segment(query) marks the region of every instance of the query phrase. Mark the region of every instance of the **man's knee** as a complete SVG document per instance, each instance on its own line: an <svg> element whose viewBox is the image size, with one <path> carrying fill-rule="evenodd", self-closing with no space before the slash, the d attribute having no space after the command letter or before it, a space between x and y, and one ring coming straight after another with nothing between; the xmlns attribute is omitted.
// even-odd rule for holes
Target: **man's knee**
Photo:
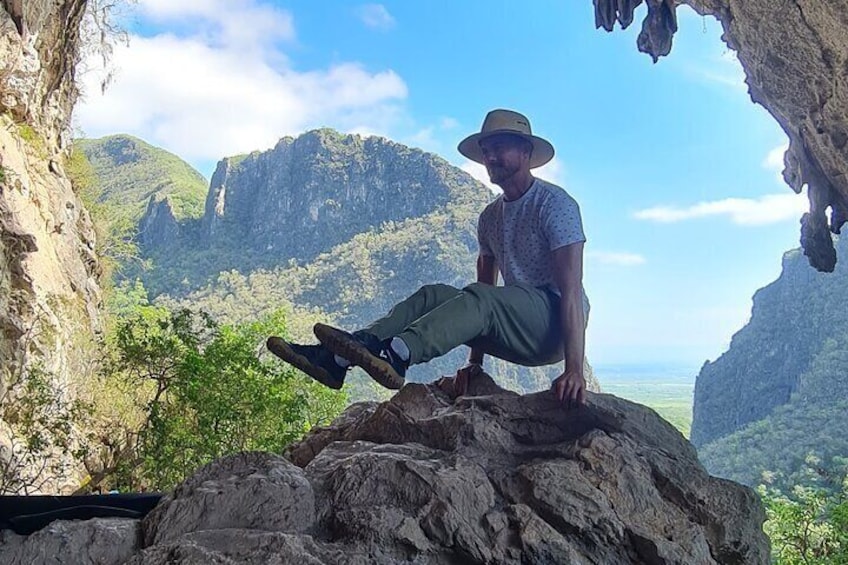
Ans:
<svg viewBox="0 0 848 565"><path fill-rule="evenodd" d="M482 298L492 293L494 286L484 283L479 282L475 282L466 286L462 290L467 293L477 298Z"/></svg>
<svg viewBox="0 0 848 565"><path fill-rule="evenodd" d="M447 292L455 292L459 291L453 286L441 283L436 283L432 284L426 284L422 286L416 291L417 293L432 294L439 294Z"/></svg>
<svg viewBox="0 0 848 565"><path fill-rule="evenodd" d="M459 289L449 285L440 283L435 284L429 284L421 286L415 293L415 295L423 296L427 302L438 302L443 300L447 297L460 293Z"/></svg>

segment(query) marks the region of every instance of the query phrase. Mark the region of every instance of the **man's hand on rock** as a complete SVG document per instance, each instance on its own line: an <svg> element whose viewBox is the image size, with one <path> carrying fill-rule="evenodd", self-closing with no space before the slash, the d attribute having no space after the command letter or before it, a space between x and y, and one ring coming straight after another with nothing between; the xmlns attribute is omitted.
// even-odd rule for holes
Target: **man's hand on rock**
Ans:
<svg viewBox="0 0 848 565"><path fill-rule="evenodd" d="M566 403L569 407L581 405L585 403L585 398L586 382L581 370L567 370L552 382L552 391L556 398L562 402Z"/></svg>

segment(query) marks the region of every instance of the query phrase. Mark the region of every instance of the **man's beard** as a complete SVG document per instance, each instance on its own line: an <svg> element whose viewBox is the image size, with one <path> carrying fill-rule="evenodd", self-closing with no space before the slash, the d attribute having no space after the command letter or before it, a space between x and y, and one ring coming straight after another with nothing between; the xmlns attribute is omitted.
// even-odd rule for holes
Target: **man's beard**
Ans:
<svg viewBox="0 0 848 565"><path fill-rule="evenodd" d="M496 165L486 168L490 178L490 182L497 184L506 180L515 174L519 170L519 166L510 167L507 163L502 165Z"/></svg>

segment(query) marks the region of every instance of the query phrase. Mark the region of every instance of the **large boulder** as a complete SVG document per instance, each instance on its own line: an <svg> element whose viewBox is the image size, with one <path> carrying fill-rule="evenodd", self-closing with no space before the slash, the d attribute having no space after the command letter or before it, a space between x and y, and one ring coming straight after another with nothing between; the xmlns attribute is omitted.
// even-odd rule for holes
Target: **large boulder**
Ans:
<svg viewBox="0 0 848 565"><path fill-rule="evenodd" d="M590 393L585 406L567 409L546 392L521 396L498 388L487 376L479 378L468 395L454 399L448 379L431 385L409 384L388 402L353 405L330 426L313 430L283 456L250 452L215 461L188 479L143 520L140 545L126 563L136 565L222 563L408 563L741 564L766 564L770 548L761 527L765 517L757 496L746 487L707 475L693 448L678 431L646 407L608 395Z"/></svg>
<svg viewBox="0 0 848 565"><path fill-rule="evenodd" d="M123 563L137 552L140 538L140 525L138 520L123 518L95 518L90 520L80 521L57 521L28 536L19 536L7 530L0 532L0 562L4 565L58 565L74 563L80 565L117 565Z"/></svg>

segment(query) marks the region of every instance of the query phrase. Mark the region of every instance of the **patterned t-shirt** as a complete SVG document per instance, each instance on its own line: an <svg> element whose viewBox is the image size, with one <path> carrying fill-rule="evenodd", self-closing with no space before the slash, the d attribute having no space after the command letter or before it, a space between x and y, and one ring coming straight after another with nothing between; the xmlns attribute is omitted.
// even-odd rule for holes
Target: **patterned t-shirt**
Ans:
<svg viewBox="0 0 848 565"><path fill-rule="evenodd" d="M481 255L495 257L498 266L505 285L523 283L538 287L547 287L559 294L553 275L553 262L552 251L571 244L586 241L578 204L566 191L555 185L536 178L530 188L518 200L508 201L501 195L484 209L478 220L478 240ZM588 310L588 303L583 293L584 309Z"/></svg>

